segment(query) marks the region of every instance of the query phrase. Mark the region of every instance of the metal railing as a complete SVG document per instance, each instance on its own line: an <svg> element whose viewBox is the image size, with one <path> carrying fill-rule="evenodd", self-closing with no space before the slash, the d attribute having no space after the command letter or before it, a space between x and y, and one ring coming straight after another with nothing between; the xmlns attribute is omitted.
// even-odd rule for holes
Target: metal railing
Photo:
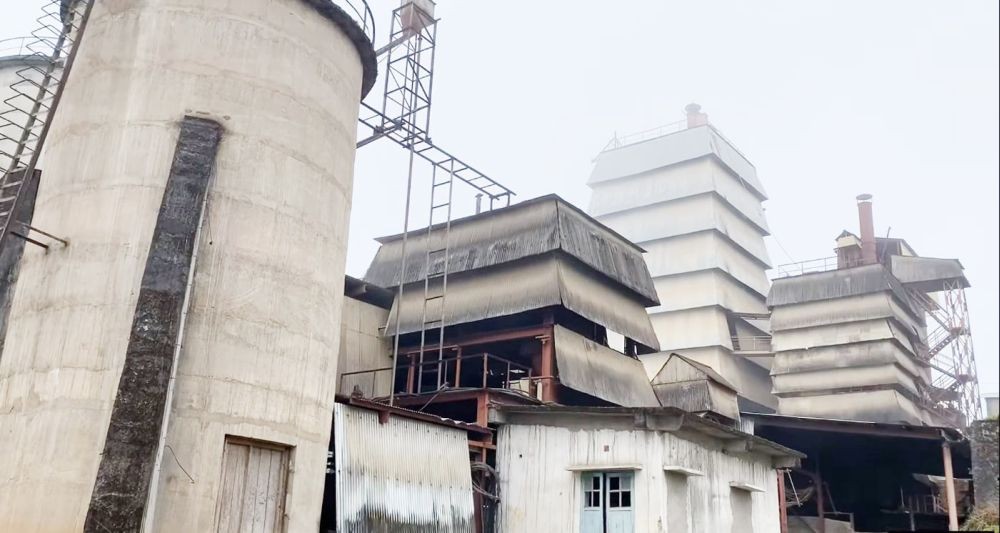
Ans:
<svg viewBox="0 0 1000 533"><path fill-rule="evenodd" d="M487 353L466 354L419 362L415 358L410 362L399 365L395 371L404 375L404 379L396 381L402 385L396 393L416 394L434 392L444 388L497 388L518 390L532 395L533 385L542 377L533 375L532 367ZM394 369L389 367L343 373L338 384L338 393L351 394L356 386L365 397L381 397L389 395L389 378Z"/></svg>
<svg viewBox="0 0 1000 533"><path fill-rule="evenodd" d="M773 352L771 336L733 336L731 340L734 352L754 352L771 353Z"/></svg>
<svg viewBox="0 0 1000 533"><path fill-rule="evenodd" d="M353 19L359 26L374 46L376 36L374 16L368 4L365 0L330 0L333 4L339 7Z"/></svg>
<svg viewBox="0 0 1000 533"><path fill-rule="evenodd" d="M0 40L0 58L27 56L36 54L37 51L28 46L36 40L32 37L17 37Z"/></svg>
<svg viewBox="0 0 1000 533"><path fill-rule="evenodd" d="M947 514L948 512L945 503L941 497L931 494L912 494L903 496L902 510L916 514Z"/></svg>
<svg viewBox="0 0 1000 533"><path fill-rule="evenodd" d="M814 273L836 270L840 268L850 268L865 265L864 261L860 259L843 262L836 256L832 256L798 262L779 265L773 268L770 273L771 279L775 279Z"/></svg>
<svg viewBox="0 0 1000 533"><path fill-rule="evenodd" d="M663 136L672 133L678 132L687 128L687 121L683 120L664 125L654 128L626 135L620 137L616 134L605 146L602 150L602 152L622 147L628 145Z"/></svg>

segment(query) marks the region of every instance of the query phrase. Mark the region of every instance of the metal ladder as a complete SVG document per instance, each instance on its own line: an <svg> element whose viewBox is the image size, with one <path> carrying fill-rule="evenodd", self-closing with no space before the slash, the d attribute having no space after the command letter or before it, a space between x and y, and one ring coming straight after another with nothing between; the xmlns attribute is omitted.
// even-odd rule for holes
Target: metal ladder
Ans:
<svg viewBox="0 0 1000 533"><path fill-rule="evenodd" d="M436 388L439 389L443 386L441 369L444 350L444 333L446 325L446 302L452 206L454 173L454 162L446 177L440 180L437 167L432 168L429 217L426 235L425 268L419 355L421 374L418 378L418 391L422 389L423 367L427 333L428 329L438 329L437 378ZM435 243L436 235L443 232L443 246ZM431 311L433 318L429 318L428 311L429 305L437 308Z"/></svg>
<svg viewBox="0 0 1000 533"><path fill-rule="evenodd" d="M9 233L44 248L49 246L26 235L30 230L62 242L66 241L15 220L17 207L26 181L34 178L37 164L76 54L76 44L83 32L93 4L93 0L79 0L75 2L60 0L48 0L43 7L43 14L37 20L38 26L22 49L31 53L26 55L26 65L15 73L17 80L10 87L13 93L0 107L0 214L0 249ZM17 231L16 225L23 226L23 234Z"/></svg>

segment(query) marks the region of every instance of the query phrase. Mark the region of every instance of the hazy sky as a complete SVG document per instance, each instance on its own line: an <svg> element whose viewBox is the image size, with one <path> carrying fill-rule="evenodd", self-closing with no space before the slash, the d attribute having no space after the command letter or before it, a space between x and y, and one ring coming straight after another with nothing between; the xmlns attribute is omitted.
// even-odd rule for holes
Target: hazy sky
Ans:
<svg viewBox="0 0 1000 533"><path fill-rule="evenodd" d="M615 1L504 1L438 0L439 23L432 125L432 140L516 191L520 200L553 192L586 209L591 161L615 132L624 134L683 119L683 105L698 101L713 122L755 165L771 199L764 206L774 236L767 239L774 264L831 256L835 237L842 229L857 230L856 194L873 193L876 233L905 238L921 256L961 258L973 287L968 292L982 392L998 391L998 265L1000 261L998 199L1000 109L998 105L998 4L995 0L931 1ZM402 150L385 139L361 149L357 158L348 273L362 275L376 247L372 237L401 231L407 158ZM39 0L4 0L0 12L0 38L28 32ZM394 1L373 1L383 44ZM425 225L428 206L424 194L414 195L413 225ZM463 213L472 210L472 196L465 189L455 191ZM419 180L415 185L423 193L428 184Z"/></svg>

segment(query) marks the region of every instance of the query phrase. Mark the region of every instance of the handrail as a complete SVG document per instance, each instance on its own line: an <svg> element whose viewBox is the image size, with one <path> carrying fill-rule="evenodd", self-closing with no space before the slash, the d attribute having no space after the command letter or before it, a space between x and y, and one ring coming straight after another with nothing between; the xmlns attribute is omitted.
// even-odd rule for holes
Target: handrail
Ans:
<svg viewBox="0 0 1000 533"><path fill-rule="evenodd" d="M737 352L772 352L772 336L731 336L733 350Z"/></svg>
<svg viewBox="0 0 1000 533"><path fill-rule="evenodd" d="M686 129L687 125L687 120L682 120L657 127L618 137L617 134L608 142L602 150L602 152L622 147L628 145L663 136L672 133Z"/></svg>
<svg viewBox="0 0 1000 533"><path fill-rule="evenodd" d="M0 40L0 58L27 56L36 55L40 54L33 49L28 45L36 40L34 37L26 36L22 37L9 38Z"/></svg>
<svg viewBox="0 0 1000 533"><path fill-rule="evenodd" d="M376 36L374 16L366 0L330 0L333 4L338 6L354 20L374 45Z"/></svg>
<svg viewBox="0 0 1000 533"><path fill-rule="evenodd" d="M832 256L779 265L772 269L772 279L775 279L836 270L842 268L848 268L865 265L864 261L860 259L845 261L842 262L837 256Z"/></svg>
<svg viewBox="0 0 1000 533"><path fill-rule="evenodd" d="M533 376L533 370L530 366L515 362L505 358L483 352L481 353L456 355L443 358L403 364L394 371L413 373L415 377L414 382L409 384L415 389L408 392L415 393L426 392L426 387L422 382L423 373L427 367L437 367L434 391L437 390L437 383L449 383L450 377L450 386L456 388L466 387L481 388L488 388L492 377L502 379L502 388L510 389L513 382L523 379L534 380L541 379L543 376ZM379 373L393 372L392 366L341 373L338 389L343 389L346 378L369 374L371 375L371 390L374 394ZM462 377L461 372L462 364L466 361L481 361L483 372L470 383L470 376ZM514 377L518 374L524 374L523 378ZM346 395L351 391L344 391Z"/></svg>

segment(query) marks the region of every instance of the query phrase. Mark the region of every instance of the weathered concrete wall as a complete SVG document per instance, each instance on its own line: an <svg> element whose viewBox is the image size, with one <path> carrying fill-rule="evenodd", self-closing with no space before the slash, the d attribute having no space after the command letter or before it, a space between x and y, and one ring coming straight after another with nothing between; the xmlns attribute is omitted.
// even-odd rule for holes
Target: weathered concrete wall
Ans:
<svg viewBox="0 0 1000 533"><path fill-rule="evenodd" d="M142 278L125 358L84 528L89 533L139 530L145 512L169 389L169 383L186 311L185 304L205 201L222 132L218 122L186 116L182 123L176 151L160 207Z"/></svg>
<svg viewBox="0 0 1000 533"><path fill-rule="evenodd" d="M165 458L157 487L156 531L213 531L225 434L283 443L295 448L286 509L289 532L317 529L335 384L340 312L362 66L356 49L335 24L302 0L244 0L236 3L201 0L101 0L96 4L47 145L45 175L35 214L38 225L72 240L69 247L46 255L30 248L24 255L0 376L0 524L3 531L78 531L82 527L125 354L141 275L182 117L190 113L221 121L225 129L207 209L169 419Z"/></svg>
<svg viewBox="0 0 1000 533"><path fill-rule="evenodd" d="M752 454L725 454L717 443L692 441L661 431L551 427L536 425L505 425L500 428L498 437L497 465L501 499L498 531L513 533L532 531L579 531L582 502L581 475L569 468L583 466L599 470L601 465L636 468L633 498L635 533L663 533L743 531L747 533L771 533L780 531L776 473L769 459ZM752 484L764 491L751 494L752 517L734 516L730 513L731 482ZM705 474L668 483L667 464L701 471ZM688 504L681 519L669 515L670 502L686 498ZM742 521L740 529L732 529L734 519Z"/></svg>
<svg viewBox="0 0 1000 533"><path fill-rule="evenodd" d="M24 249L28 242L11 235L0 251L0 360L3 356L3 349L10 309L12 304ZM11 219L11 223L18 222L31 224L39 182L40 171L33 172L34 177L21 185L21 190L16 212ZM24 171L15 172L10 181L23 179ZM12 225L12 231L24 232Z"/></svg>
<svg viewBox="0 0 1000 533"><path fill-rule="evenodd" d="M977 421L971 424L968 437L970 441L972 453L972 470L975 501L977 506L991 505L996 506L1000 505L1000 478L1000 456L998 429L998 423L997 419Z"/></svg>
<svg viewBox="0 0 1000 533"><path fill-rule="evenodd" d="M350 395L357 386L367 398L388 396L391 385L391 372L366 373L344 376L345 373L388 368L392 368L392 345L389 339L380 335L380 328L385 326L389 314L388 310L347 296L343 302L340 344L337 369L338 378L337 387L341 394Z"/></svg>

